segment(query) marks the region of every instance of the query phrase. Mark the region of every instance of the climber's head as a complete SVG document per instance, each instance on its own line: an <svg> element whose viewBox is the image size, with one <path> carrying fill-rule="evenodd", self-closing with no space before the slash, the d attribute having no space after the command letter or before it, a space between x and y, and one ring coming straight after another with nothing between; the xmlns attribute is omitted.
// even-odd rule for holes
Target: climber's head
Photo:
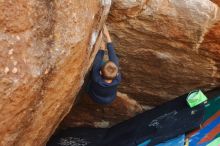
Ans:
<svg viewBox="0 0 220 146"><path fill-rule="evenodd" d="M115 63L111 61L107 61L102 67L101 69L101 73L104 79L107 80L112 80L117 76L118 72L118 68L116 64Z"/></svg>

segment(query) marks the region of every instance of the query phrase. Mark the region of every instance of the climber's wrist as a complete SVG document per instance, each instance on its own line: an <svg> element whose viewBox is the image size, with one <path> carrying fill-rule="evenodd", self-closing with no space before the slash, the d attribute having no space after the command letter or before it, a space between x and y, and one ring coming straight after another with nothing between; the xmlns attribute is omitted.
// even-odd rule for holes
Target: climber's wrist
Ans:
<svg viewBox="0 0 220 146"><path fill-rule="evenodd" d="M108 35L106 36L107 40L107 43L111 43L112 41L110 35Z"/></svg>
<svg viewBox="0 0 220 146"><path fill-rule="evenodd" d="M104 47L100 47L99 51L100 50L106 51L105 50L105 48Z"/></svg>

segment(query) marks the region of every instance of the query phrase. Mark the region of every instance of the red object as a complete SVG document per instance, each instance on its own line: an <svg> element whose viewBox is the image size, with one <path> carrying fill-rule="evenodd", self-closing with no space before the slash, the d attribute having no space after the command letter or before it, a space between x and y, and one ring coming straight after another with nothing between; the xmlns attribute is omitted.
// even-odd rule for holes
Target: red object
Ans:
<svg viewBox="0 0 220 146"><path fill-rule="evenodd" d="M219 111L216 113L208 119L202 124L202 127L205 127L209 124L214 120L220 116L220 111ZM187 137L192 137L192 135L194 135L197 131L198 133L198 130L202 129L200 128L201 129L197 129L188 134Z"/></svg>
<svg viewBox="0 0 220 146"><path fill-rule="evenodd" d="M199 144L210 141L214 139L216 135L220 133L220 124L219 124L211 131L201 140L200 140Z"/></svg>

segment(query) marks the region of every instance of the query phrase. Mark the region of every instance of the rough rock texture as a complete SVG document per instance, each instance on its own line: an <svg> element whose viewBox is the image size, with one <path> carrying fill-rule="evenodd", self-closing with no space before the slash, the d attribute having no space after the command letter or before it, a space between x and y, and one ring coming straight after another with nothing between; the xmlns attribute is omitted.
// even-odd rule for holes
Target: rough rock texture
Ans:
<svg viewBox="0 0 220 146"><path fill-rule="evenodd" d="M0 146L39 146L44 145L59 123L69 111L80 88L83 83L84 76L88 69L97 51L98 47L96 41L109 10L111 1L107 0L98 1L96 0L58 0L54 1L42 0L1 0L0 3Z"/></svg>
<svg viewBox="0 0 220 146"><path fill-rule="evenodd" d="M219 6L220 6L220 0L210 0L215 3Z"/></svg>
<svg viewBox="0 0 220 146"><path fill-rule="evenodd" d="M127 96L126 95L121 93L117 93L117 97L115 101L112 104L108 105L103 105L97 104L93 101L91 99L84 91L83 93L79 94L79 100L74 106L71 111L66 117L62 123L61 127L63 128L68 127L77 127L81 126L102 128L109 127L117 123L125 120L143 111L143 107L140 106L136 101L131 99Z"/></svg>
<svg viewBox="0 0 220 146"><path fill-rule="evenodd" d="M208 0L117 0L113 0L113 4L111 10L108 21L120 60L123 80L119 90L127 94L135 99L117 97L117 99L112 105L106 106L100 106L91 101L85 94L79 95L79 102L75 105L61 125L65 127L69 126L74 127L79 126L108 127L135 115L142 110L130 107L141 107L145 110L149 109L149 105L154 106L187 92L195 88L201 88L208 89L220 85L220 32L220 24L217 4L220 4L220 0L213 0L215 4ZM127 103L127 99L131 100L133 104L131 105Z"/></svg>
<svg viewBox="0 0 220 146"><path fill-rule="evenodd" d="M109 9L111 0L57 0L53 1L43 0L0 0L0 146L39 146L44 145L59 123L69 111L82 84L85 75L94 58L102 38L98 36ZM220 65L220 33L219 0L175 0L114 0L108 21L121 63L121 68L123 79L120 91L127 94L135 99L135 101L123 95L119 95L117 99L112 105L103 107L94 103L85 95L79 95L80 99L64 122L68 125L75 126L83 125L99 127L107 127L134 115L148 105L155 105L196 88L203 88L208 89L220 85L220 75L219 71Z"/></svg>
<svg viewBox="0 0 220 146"><path fill-rule="evenodd" d="M114 0L110 15L108 19L108 25L110 26L113 38L116 45L118 54L120 57L123 81L120 87L120 91L136 99L141 105L155 105L187 92L195 88L200 88L209 89L220 85L220 45L219 41L220 35L219 7L215 3L220 4L220 0L213 0L213 3L209 0L133 0Z"/></svg>

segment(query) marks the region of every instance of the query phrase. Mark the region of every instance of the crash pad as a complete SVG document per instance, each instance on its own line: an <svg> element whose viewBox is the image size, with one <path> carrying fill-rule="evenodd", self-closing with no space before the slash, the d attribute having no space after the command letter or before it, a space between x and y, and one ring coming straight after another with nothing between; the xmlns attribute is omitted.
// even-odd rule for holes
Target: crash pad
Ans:
<svg viewBox="0 0 220 146"><path fill-rule="evenodd" d="M177 137L173 139L167 141L159 144L155 146L184 146L185 139L185 135L184 134L182 135Z"/></svg>
<svg viewBox="0 0 220 146"><path fill-rule="evenodd" d="M220 117L219 117L205 127L200 130L191 137L189 141L190 142L190 146L194 146L195 144L195 146L199 144L199 141L214 129L216 129L220 123Z"/></svg>
<svg viewBox="0 0 220 146"><path fill-rule="evenodd" d="M156 145L157 146L184 146L185 139L185 135L184 134L182 135L167 141L161 143ZM138 145L139 146L147 146L150 142L152 140L148 140L144 142L143 143Z"/></svg>
<svg viewBox="0 0 220 146"><path fill-rule="evenodd" d="M220 146L220 137L217 138L213 140L213 141L206 145L209 146Z"/></svg>
<svg viewBox="0 0 220 146"><path fill-rule="evenodd" d="M204 145L205 146L209 144L213 143L214 140L219 137L220 133L220 120L219 122L220 114L220 89L216 89L216 90L212 92L208 92L209 99L207 103L205 105L205 114L203 122L200 129L195 130L188 134L187 137L188 137L190 142L189 146L199 145L202 146Z"/></svg>
<svg viewBox="0 0 220 146"><path fill-rule="evenodd" d="M84 146L136 146L145 142L149 140L148 146L156 145L168 140L172 139L187 132L196 128L203 122L204 114L204 105L202 104L193 108L189 107L186 102L186 98L188 94L186 94L175 99L161 105L151 110L147 111L132 118L116 125L110 128L104 128L100 129L94 128L70 128L63 130L58 131L50 140L46 146L66 146L65 143L78 143Z"/></svg>

